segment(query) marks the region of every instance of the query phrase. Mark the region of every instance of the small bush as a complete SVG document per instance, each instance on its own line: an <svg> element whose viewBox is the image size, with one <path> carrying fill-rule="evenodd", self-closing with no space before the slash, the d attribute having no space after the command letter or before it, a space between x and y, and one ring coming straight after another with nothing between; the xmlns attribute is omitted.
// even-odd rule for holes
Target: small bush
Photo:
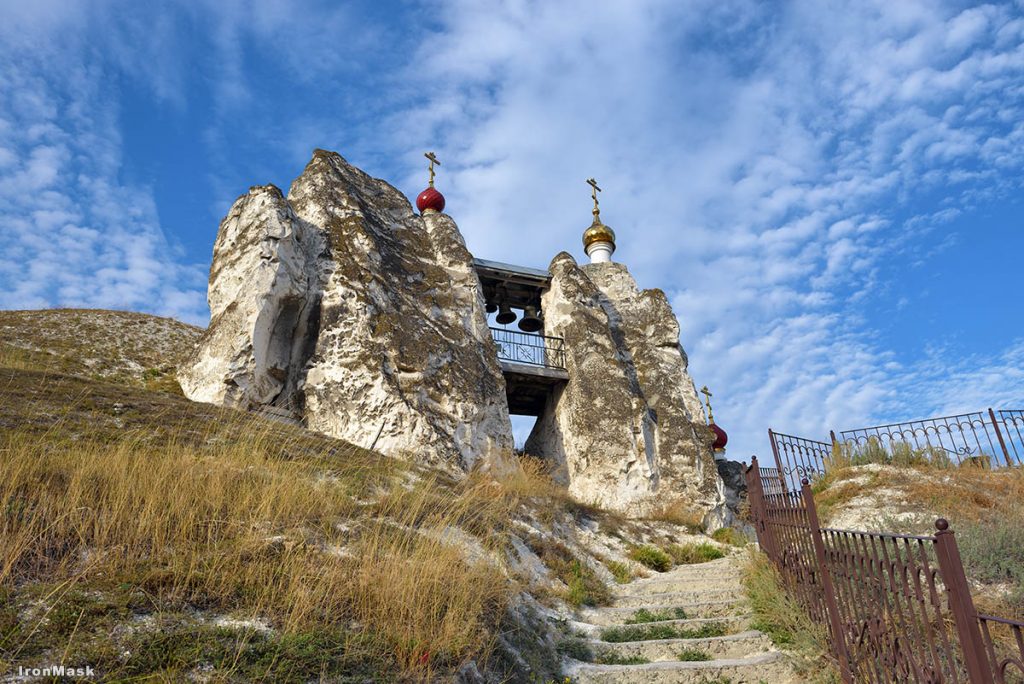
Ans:
<svg viewBox="0 0 1024 684"><path fill-rule="evenodd" d="M539 556L541 560L553 573L560 580L567 586L565 600L575 607L608 605L611 601L611 593L607 586L592 569L575 557L565 545L556 541L535 537L527 540L528 545Z"/></svg>
<svg viewBox="0 0 1024 684"><path fill-rule="evenodd" d="M672 558L663 551L653 546L647 545L643 545L632 548L629 553L629 557L647 567L658 572L664 572L670 569L672 565Z"/></svg>
<svg viewBox="0 0 1024 684"><path fill-rule="evenodd" d="M607 652L598 656L595 662L599 664L614 665L626 665L645 664L650 663L650 660L641 656L622 656L613 652Z"/></svg>
<svg viewBox="0 0 1024 684"><path fill-rule="evenodd" d="M581 662L591 662L594 656L592 651L586 640L578 638L567 638L559 643L557 648L558 652Z"/></svg>
<svg viewBox="0 0 1024 684"><path fill-rule="evenodd" d="M991 517L962 526L957 534L958 544L968 577L986 583L1006 583L1011 586L1006 600L1015 614L1024 613L1024 513L1010 516Z"/></svg>
<svg viewBox="0 0 1024 684"><path fill-rule="evenodd" d="M666 551L670 554L675 563L681 565L702 563L722 558L726 555L722 550L717 547L707 543L700 543L698 544L690 544L680 545L676 544L666 547Z"/></svg>
<svg viewBox="0 0 1024 684"><path fill-rule="evenodd" d="M601 632L601 639L607 642L614 643L653 640L676 639L694 639L724 636L727 632L723 624L718 622L708 622L697 628L687 628L672 624L649 624L609 627Z"/></svg>
<svg viewBox="0 0 1024 684"><path fill-rule="evenodd" d="M632 572L627 564L621 562L609 560L605 560L604 563L605 567L610 571L617 583L622 584L626 584L633 580Z"/></svg>
<svg viewBox="0 0 1024 684"><path fill-rule="evenodd" d="M740 547L745 546L748 542L747 538L740 532L734 528L728 527L724 527L717 530L711 535L712 539L718 542Z"/></svg>
<svg viewBox="0 0 1024 684"><path fill-rule="evenodd" d="M694 648L684 648L678 655L678 660L690 662L703 661L708 661L712 659L710 655L704 651Z"/></svg>
<svg viewBox="0 0 1024 684"><path fill-rule="evenodd" d="M624 624L630 625L673 620L680 620L686 618L686 613L684 609L677 607L672 609L665 609L658 611L653 611L643 608L636 611L631 618L627 619Z"/></svg>
<svg viewBox="0 0 1024 684"><path fill-rule="evenodd" d="M743 571L742 580L754 617L750 628L762 631L778 646L788 651L799 674L803 675L803 681L830 682L839 682L838 672L829 653L826 631L823 625L815 624L786 591L781 579L768 558L759 552L752 550Z"/></svg>

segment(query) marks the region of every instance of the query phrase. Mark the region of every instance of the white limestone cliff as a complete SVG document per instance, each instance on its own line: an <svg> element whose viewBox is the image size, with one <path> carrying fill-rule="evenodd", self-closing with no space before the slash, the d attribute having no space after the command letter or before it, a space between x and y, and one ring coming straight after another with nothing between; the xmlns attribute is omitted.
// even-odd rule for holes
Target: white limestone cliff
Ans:
<svg viewBox="0 0 1024 684"><path fill-rule="evenodd" d="M189 398L250 409L270 405L289 411L314 430L409 459L461 470L499 463L513 446L503 379L487 325L482 293L468 251L454 222L445 215L418 216L399 190L353 167L335 153L318 150L284 199L273 186L255 188L236 202L222 224L214 252L209 292L212 319L191 363L179 372L183 389Z"/></svg>
<svg viewBox="0 0 1024 684"><path fill-rule="evenodd" d="M311 429L393 455L458 471L504 464L513 447L505 382L488 326L481 284L457 226L446 214L417 215L399 190L353 167L335 153L318 150L285 196L274 186L256 186L236 201L219 227L210 274L211 323L178 377L190 399L291 416ZM679 324L661 290L640 290L624 265L608 262L580 266L565 252L551 261L551 287L542 297L546 335L563 338L569 382L555 389L526 444L526 451L549 460L557 477L576 498L639 516L679 503L718 526L729 519L702 412L679 340Z"/></svg>
<svg viewBox="0 0 1024 684"><path fill-rule="evenodd" d="M564 338L570 382L552 397L526 444L526 451L556 462L560 478L577 498L633 514L645 514L678 502L702 515L723 507L724 500L710 445L711 440L679 340L679 325L661 290L639 290L624 265L608 262L578 266L571 256L562 252L551 262L552 285L543 298L545 334Z"/></svg>

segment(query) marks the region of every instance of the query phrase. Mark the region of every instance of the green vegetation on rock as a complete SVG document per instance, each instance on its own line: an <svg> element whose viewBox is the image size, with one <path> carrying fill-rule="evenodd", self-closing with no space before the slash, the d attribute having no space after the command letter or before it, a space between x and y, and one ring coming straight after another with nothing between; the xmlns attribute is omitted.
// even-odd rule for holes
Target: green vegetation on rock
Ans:
<svg viewBox="0 0 1024 684"><path fill-rule="evenodd" d="M676 564L681 565L702 563L722 558L726 555L720 548L705 542L694 544L675 544L667 546L665 550Z"/></svg>
<svg viewBox="0 0 1024 684"><path fill-rule="evenodd" d="M683 608L677 607L676 608L654 611L644 608L639 609L629 618L623 623L628 625L635 624L642 624L655 622L686 619L687 615Z"/></svg>
<svg viewBox="0 0 1024 684"><path fill-rule="evenodd" d="M649 545L642 545L632 548L629 552L629 557L647 567L658 572L667 572L672 566L672 559L667 553L656 547Z"/></svg>
<svg viewBox="0 0 1024 684"><path fill-rule="evenodd" d="M601 639L607 642L617 643L635 641L671 639L693 639L723 636L728 632L721 622L709 622L695 628L682 627L675 624L646 624L610 627L601 631Z"/></svg>

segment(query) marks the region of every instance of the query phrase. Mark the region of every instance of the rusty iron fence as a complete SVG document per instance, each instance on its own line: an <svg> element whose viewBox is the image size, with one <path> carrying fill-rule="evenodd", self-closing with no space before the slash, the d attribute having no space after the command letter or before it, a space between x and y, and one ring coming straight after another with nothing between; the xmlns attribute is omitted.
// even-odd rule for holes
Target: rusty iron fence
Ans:
<svg viewBox="0 0 1024 684"><path fill-rule="evenodd" d="M829 644L844 682L887 682L1018 684L1024 681L1024 623L980 614L975 609L955 537L944 519L937 520L935 535L920 536L821 528L808 478L803 478L798 489L789 488L786 474L777 469L760 467L755 456L746 473L751 518L760 547L779 571L789 593L814 621L826 626Z"/></svg>
<svg viewBox="0 0 1024 684"><path fill-rule="evenodd" d="M967 464L990 468L1004 468L1024 465L1024 410L990 410L889 424L831 432L829 442L775 432L769 428L769 439L778 470L785 476L784 485L797 489L801 479L823 476L836 447L845 458L870 462L910 463L925 460L938 464L961 465Z"/></svg>

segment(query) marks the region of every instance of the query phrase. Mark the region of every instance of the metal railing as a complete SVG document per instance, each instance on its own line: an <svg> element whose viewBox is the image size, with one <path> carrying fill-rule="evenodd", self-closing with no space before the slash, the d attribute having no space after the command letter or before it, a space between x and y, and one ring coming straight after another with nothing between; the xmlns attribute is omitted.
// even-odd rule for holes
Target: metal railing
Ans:
<svg viewBox="0 0 1024 684"><path fill-rule="evenodd" d="M779 571L788 592L813 620L826 626L829 643L844 682L957 682L1009 684L1024 681L1024 623L976 613L954 533L944 519L937 520L934 536L918 536L821 528L809 481L804 477L798 491L786 491L785 476L772 469L758 467L756 456L746 472L751 519L760 547Z"/></svg>
<svg viewBox="0 0 1024 684"><path fill-rule="evenodd" d="M564 342L562 338L519 332L502 328L490 327L491 334L498 347L498 358L512 362L558 369L565 369L565 357Z"/></svg>
<svg viewBox="0 0 1024 684"><path fill-rule="evenodd" d="M988 468L1000 468L1024 465L1024 410L990 410L840 431L838 435L833 431L829 442L769 431L769 439L778 469L787 485L794 486L803 478L813 479L824 474L837 446L841 455L853 462L876 462L907 463L928 461L940 465L976 465Z"/></svg>

